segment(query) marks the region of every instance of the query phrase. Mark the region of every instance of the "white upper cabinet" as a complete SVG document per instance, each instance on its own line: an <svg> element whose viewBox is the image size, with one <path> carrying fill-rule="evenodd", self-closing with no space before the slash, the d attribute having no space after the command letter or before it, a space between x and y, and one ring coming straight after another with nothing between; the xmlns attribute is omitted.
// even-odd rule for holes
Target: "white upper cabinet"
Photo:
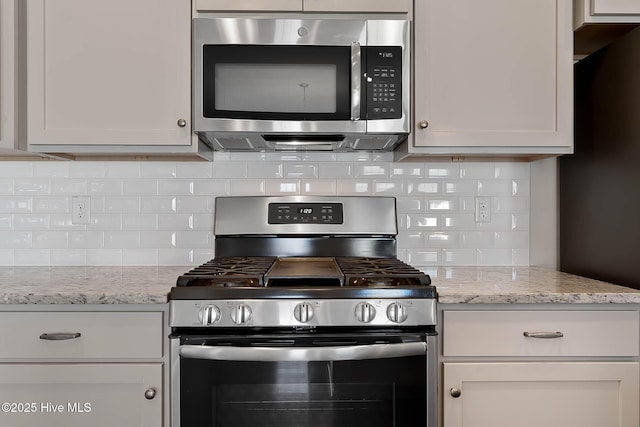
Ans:
<svg viewBox="0 0 640 427"><path fill-rule="evenodd" d="M16 45L16 4L14 0L1 0L0 5L0 156L26 154L26 144L21 144L18 135L17 111L18 106L17 99L18 86L17 77L18 61Z"/></svg>
<svg viewBox="0 0 640 427"><path fill-rule="evenodd" d="M202 12L210 11L215 12L248 12L252 11L273 12L368 12L376 13L383 12L394 12L409 13L411 5L410 4L411 0L395 0L391 1L387 0L246 0L240 1L218 0L195 0L197 11Z"/></svg>
<svg viewBox="0 0 640 427"><path fill-rule="evenodd" d="M586 23L613 23L617 22L624 23L640 23L640 1L636 0L573 0L574 4L574 27L578 28Z"/></svg>
<svg viewBox="0 0 640 427"><path fill-rule="evenodd" d="M190 124L190 45L191 7L188 1L164 0L58 0L54 1L30 0L26 7L28 39L27 48L28 69L27 76L27 137L30 151L56 153L89 153L108 154L131 153L187 153L195 151Z"/></svg>
<svg viewBox="0 0 640 427"><path fill-rule="evenodd" d="M415 56L414 95L415 116L413 142L406 145L408 154L469 156L530 156L572 153L573 69L573 41L571 23L571 4L569 0L415 0L414 5ZM395 157L400 159L407 154L401 152Z"/></svg>

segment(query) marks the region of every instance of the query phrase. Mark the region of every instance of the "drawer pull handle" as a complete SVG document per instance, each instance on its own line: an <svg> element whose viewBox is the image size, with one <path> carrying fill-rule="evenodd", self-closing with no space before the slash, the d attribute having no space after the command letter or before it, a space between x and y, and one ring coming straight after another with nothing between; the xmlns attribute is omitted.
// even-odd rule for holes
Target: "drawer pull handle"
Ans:
<svg viewBox="0 0 640 427"><path fill-rule="evenodd" d="M561 332L524 332L524 336L529 338L548 339L562 338L565 335Z"/></svg>
<svg viewBox="0 0 640 427"><path fill-rule="evenodd" d="M43 340L59 341L60 340L69 340L79 338L82 334L78 332L76 333L42 333L39 338Z"/></svg>

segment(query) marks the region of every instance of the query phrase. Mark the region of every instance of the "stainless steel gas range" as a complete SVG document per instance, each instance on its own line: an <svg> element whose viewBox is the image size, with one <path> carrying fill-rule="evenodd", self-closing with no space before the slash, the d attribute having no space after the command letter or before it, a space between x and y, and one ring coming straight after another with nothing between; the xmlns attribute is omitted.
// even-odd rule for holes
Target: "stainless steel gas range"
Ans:
<svg viewBox="0 0 640 427"><path fill-rule="evenodd" d="M170 310L172 373L172 427L213 426L290 427L339 427L355 425L435 427L437 385L435 339L436 311L436 291L428 276L396 258L396 199L385 197L320 197L314 196L260 197L222 197L216 199L214 223L216 258L180 276L170 294Z"/></svg>

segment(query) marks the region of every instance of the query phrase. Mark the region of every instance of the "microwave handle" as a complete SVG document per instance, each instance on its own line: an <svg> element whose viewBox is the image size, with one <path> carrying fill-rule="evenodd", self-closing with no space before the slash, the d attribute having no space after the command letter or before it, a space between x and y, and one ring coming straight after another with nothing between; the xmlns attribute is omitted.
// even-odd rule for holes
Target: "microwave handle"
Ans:
<svg viewBox="0 0 640 427"><path fill-rule="evenodd" d="M361 83L362 75L362 68L361 45L357 42L353 42L351 46L351 101L351 120L355 121L360 120L361 102L361 97L362 87Z"/></svg>
<svg viewBox="0 0 640 427"><path fill-rule="evenodd" d="M427 345L423 341L397 344L378 344L350 346L302 347L245 347L186 345L180 346L179 355L184 358L210 360L239 361L293 362L298 361L337 361L390 358L398 357L421 356L426 355Z"/></svg>

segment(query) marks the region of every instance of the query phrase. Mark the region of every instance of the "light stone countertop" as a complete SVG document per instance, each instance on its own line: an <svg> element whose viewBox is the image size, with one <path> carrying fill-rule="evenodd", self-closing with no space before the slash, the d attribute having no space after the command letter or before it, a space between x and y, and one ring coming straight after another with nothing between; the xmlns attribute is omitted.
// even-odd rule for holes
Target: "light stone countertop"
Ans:
<svg viewBox="0 0 640 427"><path fill-rule="evenodd" d="M192 266L166 267L0 267L0 304L161 304L167 302L170 289L175 285L177 277L193 268ZM537 303L640 303L640 290L633 289L546 269L530 267L435 267L420 269L431 276L432 282L437 288L440 303L475 303L498 304Z"/></svg>
<svg viewBox="0 0 640 427"><path fill-rule="evenodd" d="M631 303L636 304L640 303L640 290L630 288L544 268L532 267L436 267L420 269L430 276L438 291L439 303L466 304L485 304L576 303Z"/></svg>

